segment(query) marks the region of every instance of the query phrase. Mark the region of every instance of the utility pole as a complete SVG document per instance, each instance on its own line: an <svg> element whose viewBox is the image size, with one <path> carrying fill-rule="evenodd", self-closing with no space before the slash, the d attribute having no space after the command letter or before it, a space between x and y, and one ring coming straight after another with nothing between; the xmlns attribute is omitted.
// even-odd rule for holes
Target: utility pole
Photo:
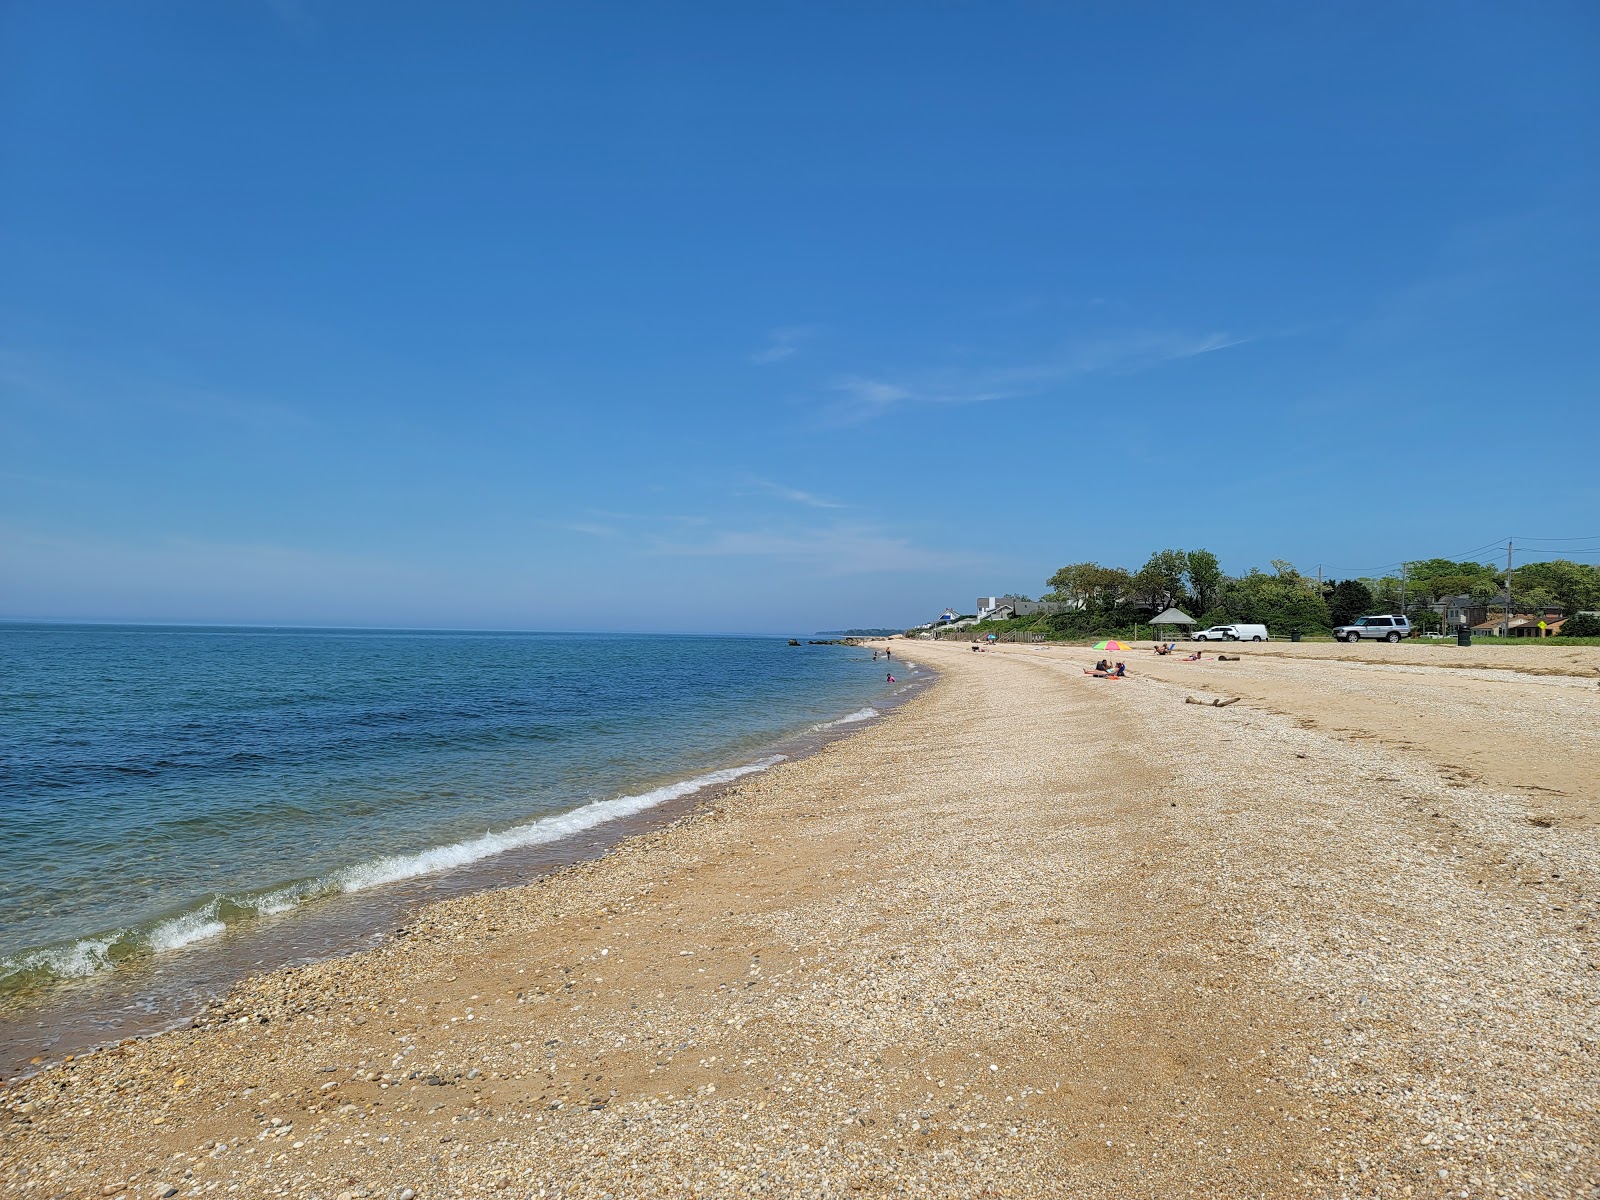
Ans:
<svg viewBox="0 0 1600 1200"><path fill-rule="evenodd" d="M1512 615L1512 564L1513 542L1508 537L1507 552L1506 585L1506 608L1504 628L1504 635L1509 638Z"/></svg>
<svg viewBox="0 0 1600 1200"><path fill-rule="evenodd" d="M1406 615L1407 599L1407 563L1401 562L1401 616Z"/></svg>

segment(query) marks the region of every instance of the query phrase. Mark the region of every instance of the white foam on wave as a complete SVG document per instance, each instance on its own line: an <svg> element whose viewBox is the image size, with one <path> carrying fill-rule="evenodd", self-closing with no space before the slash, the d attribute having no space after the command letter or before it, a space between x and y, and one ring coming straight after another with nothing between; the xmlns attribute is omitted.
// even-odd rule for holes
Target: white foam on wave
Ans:
<svg viewBox="0 0 1600 1200"><path fill-rule="evenodd" d="M29 951L0 960L0 981L16 975L25 975L40 972L59 978L83 978L113 966L108 953L109 949L122 935L122 930L117 932L83 939L66 946L52 947Z"/></svg>
<svg viewBox="0 0 1600 1200"><path fill-rule="evenodd" d="M863 708L832 721L822 723L812 727L816 730L820 731L845 725L869 720L880 715L878 710L870 706Z"/></svg>
<svg viewBox="0 0 1600 1200"><path fill-rule="evenodd" d="M258 895L231 898L235 903L254 909L260 917L267 917L290 911L300 906L308 896L306 890L299 886L289 886Z"/></svg>
<svg viewBox="0 0 1600 1200"><path fill-rule="evenodd" d="M119 944L161 953L180 950L222 934L229 928L220 909L223 902L267 917L284 913L327 891L353 892L466 865L519 847L554 842L664 803L771 768L787 757L780 754L739 766L716 771L640 793L594 802L577 809L464 841L408 855L390 855L343 869L323 880L293 884L262 893L218 897L192 910L157 922L143 934L127 928L85 938L67 945L39 948L0 958L0 985L19 976L44 975L61 979L86 977L117 966L110 953ZM866 708L839 721L866 720L877 712Z"/></svg>
<svg viewBox="0 0 1600 1200"><path fill-rule="evenodd" d="M150 948L156 951L172 951L226 932L227 925L217 917L217 907L214 901L202 907L161 922L152 927L147 937Z"/></svg>
<svg viewBox="0 0 1600 1200"><path fill-rule="evenodd" d="M577 809L471 839L406 855L389 855L344 869L330 877L338 890L350 893L463 866L518 848L554 842L669 801L767 769L786 759L784 755L775 755L745 765L719 770L635 795L593 802Z"/></svg>

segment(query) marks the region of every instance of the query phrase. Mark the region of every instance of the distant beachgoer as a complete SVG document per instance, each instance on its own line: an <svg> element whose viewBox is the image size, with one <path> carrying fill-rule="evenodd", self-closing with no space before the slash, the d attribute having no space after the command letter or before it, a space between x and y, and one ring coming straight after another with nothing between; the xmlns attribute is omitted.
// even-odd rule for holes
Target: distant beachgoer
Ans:
<svg viewBox="0 0 1600 1200"><path fill-rule="evenodd" d="M1125 677L1126 671L1125 663L1119 662L1116 665L1113 677L1120 678Z"/></svg>
<svg viewBox="0 0 1600 1200"><path fill-rule="evenodd" d="M1097 661L1094 667L1094 671L1099 672L1109 671L1111 663L1106 659L1102 659Z"/></svg>
<svg viewBox="0 0 1600 1200"><path fill-rule="evenodd" d="M891 672L886 675L886 682L891 683L897 682L896 678L895 678Z"/></svg>

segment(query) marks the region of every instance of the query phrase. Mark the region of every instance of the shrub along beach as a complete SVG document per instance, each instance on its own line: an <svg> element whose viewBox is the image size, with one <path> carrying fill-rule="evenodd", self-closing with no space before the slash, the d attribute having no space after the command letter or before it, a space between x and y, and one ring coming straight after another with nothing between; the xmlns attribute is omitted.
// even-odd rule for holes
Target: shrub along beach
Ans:
<svg viewBox="0 0 1600 1200"><path fill-rule="evenodd" d="M1283 638L1293 629L1312 639L1373 612L1406 615L1417 632L1453 631L1459 625L1504 623L1506 611L1534 622L1547 615L1561 637L1600 644L1600 566L1561 559L1531 562L1506 571L1478 562L1439 558L1394 564L1392 573L1341 579L1303 574L1287 561L1273 560L1270 572L1255 568L1236 576L1224 575L1217 556L1206 550L1158 550L1137 570L1085 561L1064 566L1050 576L1041 599L1057 610L982 621L983 632L1007 641L1019 635L1037 635L1045 640L1074 640L1150 630L1150 618L1176 606L1194 617L1197 628L1243 623L1261 623Z"/></svg>
<svg viewBox="0 0 1600 1200"><path fill-rule="evenodd" d="M1599 1008L1600 650L1529 645L1444 651L1416 646L1243 646L1231 663L1129 654L1130 677L1111 682L1082 674L1094 653L1062 646L1005 646L990 654L896 640L894 649L942 672L931 689L844 740L745 780L678 823L535 883L439 902L369 952L252 979L186 1029L100 1051L11 1084L0 1104L0 1191L17 1196L661 1196L1592 1195L1600 1182L1595 1081Z"/></svg>

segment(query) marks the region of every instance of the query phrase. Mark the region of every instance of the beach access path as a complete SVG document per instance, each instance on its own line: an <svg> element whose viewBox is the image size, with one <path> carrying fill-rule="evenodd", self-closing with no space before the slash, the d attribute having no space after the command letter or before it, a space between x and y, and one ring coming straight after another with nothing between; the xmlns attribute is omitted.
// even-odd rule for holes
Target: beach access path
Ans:
<svg viewBox="0 0 1600 1200"><path fill-rule="evenodd" d="M1600 1187L1600 861L1595 828L1600 651L1386 647L1243 647L1238 662L1181 663L1131 651L1129 680L1093 680L1085 648L1013 646L975 655L965 645L894 642L896 655L937 667L941 681L878 723L731 789L688 819L530 886L442 902L375 951L254 979L190 1029L123 1045L18 1082L0 1101L0 1192L23 1196L803 1196L1593 1196Z"/></svg>

